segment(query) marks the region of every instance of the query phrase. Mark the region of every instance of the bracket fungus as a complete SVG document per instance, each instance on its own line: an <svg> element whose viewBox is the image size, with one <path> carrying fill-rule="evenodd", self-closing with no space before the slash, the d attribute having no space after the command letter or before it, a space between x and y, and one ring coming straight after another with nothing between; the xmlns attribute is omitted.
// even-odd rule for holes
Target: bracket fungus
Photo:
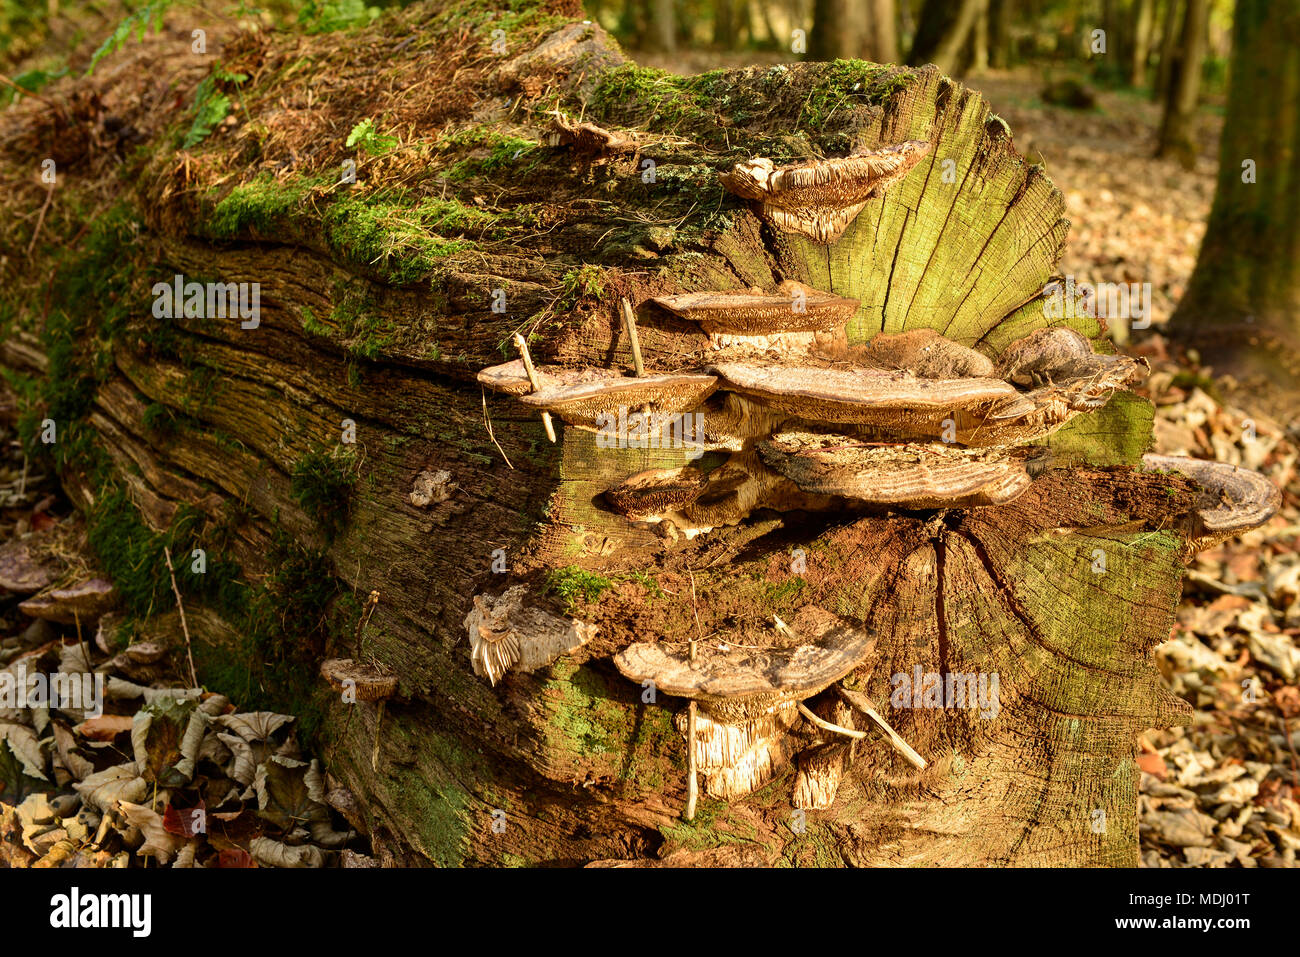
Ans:
<svg viewBox="0 0 1300 957"><path fill-rule="evenodd" d="M635 521L657 521L693 503L707 486L707 474L698 468L689 465L675 468L649 470L635 474L604 493L606 499L615 510Z"/></svg>
<svg viewBox="0 0 1300 957"><path fill-rule="evenodd" d="M807 608L800 630L774 630L774 643L769 647L737 646L702 643L696 656L659 642L634 642L613 657L619 671L637 683L652 682L656 691L696 701L700 707L694 741L687 742L704 777L706 793L719 798L740 797L763 785L788 763L798 746L789 736L800 722L798 703L821 692L870 658L876 642L867 632L825 611ZM684 713L678 716L678 729L685 731Z"/></svg>
<svg viewBox="0 0 1300 957"><path fill-rule="evenodd" d="M519 397L521 402L557 415L569 424L598 427L598 417L610 415L617 417L620 411L648 406L655 412L666 414L686 412L698 407L717 387L717 377L709 374L688 373L649 375L638 377L624 376L620 370L587 370L574 373L564 372L553 375L551 383L536 391Z"/></svg>
<svg viewBox="0 0 1300 957"><path fill-rule="evenodd" d="M639 146L636 134L619 133L607 130L592 123L575 121L557 110L552 116L551 127L547 134L548 145L555 147L569 147L577 154L599 155L635 152Z"/></svg>
<svg viewBox="0 0 1300 957"><path fill-rule="evenodd" d="M1032 480L1025 463L1036 450L1027 447L974 449L961 448L939 443L912 443L896 445L867 444L847 436L804 432L782 432L758 444L763 460L806 492L843 497L865 502L895 505L908 508L950 508L1001 504L1011 501L1027 489Z"/></svg>
<svg viewBox="0 0 1300 957"><path fill-rule="evenodd" d="M349 659L327 659L321 663L320 674L337 692L353 695L356 701L383 701L396 695L399 682L397 677L387 673L376 665Z"/></svg>
<svg viewBox="0 0 1300 957"><path fill-rule="evenodd" d="M681 317L698 323L707 334L726 333L748 336L760 336L784 332L821 332L842 328L854 315L860 304L859 300L836 296L792 280L784 280L771 295L758 292L699 292L653 298L653 302Z"/></svg>
<svg viewBox="0 0 1300 957"><path fill-rule="evenodd" d="M1199 551L1213 546L1233 536L1265 524L1277 511L1281 503L1280 492L1274 484L1258 473L1220 462L1147 453L1141 461L1146 470L1173 472L1191 478L1201 490L1197 504L1197 524L1190 541L1190 550Z"/></svg>
<svg viewBox="0 0 1300 957"><path fill-rule="evenodd" d="M919 377L936 379L990 377L994 371L993 361L982 353L948 339L934 330L923 328L895 334L879 334L873 337L862 352L863 363L877 368L907 370Z"/></svg>
<svg viewBox="0 0 1300 957"><path fill-rule="evenodd" d="M464 623L469 635L471 650L471 662L474 672L495 685L509 669L530 672L547 665L590 641L596 635L597 627L578 620L562 618L523 603L529 591L525 585L515 585L499 596L474 595L472 608Z"/></svg>
<svg viewBox="0 0 1300 957"><path fill-rule="evenodd" d="M735 165L732 170L719 176L721 183L730 192L758 203L763 216L781 230L800 233L822 243L830 243L838 239L871 198L881 195L921 161L932 149L928 141L910 140L873 151L856 152L846 157L788 165L778 168L769 159L758 157Z"/></svg>
<svg viewBox="0 0 1300 957"><path fill-rule="evenodd" d="M938 437L943 429L943 420L958 411L980 420L1021 410L1026 406L1020 392L1006 382L992 378L920 379L909 372L859 368L799 366L745 363L718 363L712 368L724 381L726 388L754 398L791 415L829 423L864 424L909 429Z"/></svg>
<svg viewBox="0 0 1300 957"><path fill-rule="evenodd" d="M483 369L476 376L478 382L487 388L513 396L521 396L529 393L533 387L522 359L517 359ZM557 374L563 371L563 367L540 366L533 369L542 387L552 384L554 378L553 373Z"/></svg>

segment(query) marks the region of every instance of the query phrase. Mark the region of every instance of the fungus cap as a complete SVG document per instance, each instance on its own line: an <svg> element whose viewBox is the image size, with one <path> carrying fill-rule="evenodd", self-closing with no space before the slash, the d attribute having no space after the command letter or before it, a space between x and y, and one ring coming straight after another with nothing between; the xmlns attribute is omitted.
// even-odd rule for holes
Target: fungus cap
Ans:
<svg viewBox="0 0 1300 957"><path fill-rule="evenodd" d="M694 373L649 375L638 377L625 376L618 370L583 370L579 375L553 375L553 382L536 392L520 396L522 403L557 414L567 422L578 425L593 425L598 415L619 413L620 409L637 409L647 404L656 412L667 414L682 413L696 408L717 388L718 380L714 375Z"/></svg>
<svg viewBox="0 0 1300 957"><path fill-rule="evenodd" d="M1025 465L1034 449L998 447L979 449L961 448L942 443L870 444L841 435L791 431L777 434L757 445L765 463L791 480L805 492L851 498L859 501L913 508L951 508L1003 504L1016 498L1033 483Z"/></svg>
<svg viewBox="0 0 1300 957"><path fill-rule="evenodd" d="M686 465L681 467L649 470L637 473L605 492L605 498L614 509L634 521L643 521L689 505L697 499L707 485L707 473L694 466Z"/></svg>
<svg viewBox="0 0 1300 957"><path fill-rule="evenodd" d="M484 386L495 391L517 396L527 394L532 391L532 386L527 374L525 365L522 359L516 359L508 362L482 369L476 376L477 381ZM553 383L552 372L563 371L558 367L541 366L535 369L542 387Z"/></svg>
<svg viewBox="0 0 1300 957"><path fill-rule="evenodd" d="M357 701L374 701L390 698L397 692L398 678L385 672L376 665L348 659L327 659L321 663L320 674L336 691L343 692L352 691Z"/></svg>
<svg viewBox="0 0 1300 957"><path fill-rule="evenodd" d="M919 377L940 379L951 378L986 377L993 375L994 365L990 358L979 352L948 339L933 329L923 328L895 334L878 334L871 339L862 354L866 365L882 368L908 370Z"/></svg>
<svg viewBox="0 0 1300 957"><path fill-rule="evenodd" d="M697 660L691 661L686 647L673 648L658 642L636 642L614 656L615 666L627 677L639 683L652 680L659 692L709 703L711 713L719 713L713 706L745 698L757 698L771 703L800 700L817 694L864 662L874 650L875 640L868 632L836 618L815 635L803 634L799 644L761 649L728 647L725 651L713 644L703 642L697 651Z"/></svg>
<svg viewBox="0 0 1300 957"><path fill-rule="evenodd" d="M1031 407L1010 384L993 378L921 379L907 372L876 369L796 367L742 363L719 363L712 368L725 382L725 388L760 399L771 406L802 417L831 422L910 426L927 423L936 428L944 416L962 409L975 415L1015 415Z"/></svg>
<svg viewBox="0 0 1300 957"><path fill-rule="evenodd" d="M723 187L740 196L761 203L761 213L780 229L805 235L826 244L837 239L872 197L880 195L912 169L932 149L928 141L912 140L873 151L860 151L845 157L794 164L777 168L770 160L760 157L736 164L731 171L720 176Z"/></svg>
<svg viewBox="0 0 1300 957"><path fill-rule="evenodd" d="M1145 469L1155 471L1172 471L1190 478L1200 486L1202 491L1198 505L1198 517L1205 534L1199 547L1263 525L1276 514L1282 502L1278 488L1262 474L1225 463L1149 453L1143 456L1142 464Z"/></svg>
<svg viewBox="0 0 1300 957"><path fill-rule="evenodd" d="M686 319L698 322L709 334L765 335L783 332L822 332L844 327L859 307L859 300L836 296L787 279L774 294L717 292L700 292L654 298L653 302Z"/></svg>

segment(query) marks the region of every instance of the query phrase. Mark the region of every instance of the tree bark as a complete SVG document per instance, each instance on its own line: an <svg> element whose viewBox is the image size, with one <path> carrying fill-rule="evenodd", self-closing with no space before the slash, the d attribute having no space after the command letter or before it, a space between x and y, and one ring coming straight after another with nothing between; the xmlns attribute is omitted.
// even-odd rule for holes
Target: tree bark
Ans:
<svg viewBox="0 0 1300 957"><path fill-rule="evenodd" d="M674 0L649 0L649 24L652 47L657 50L671 53L677 49L677 22Z"/></svg>
<svg viewBox="0 0 1300 957"><path fill-rule="evenodd" d="M1205 33L1208 14L1208 0L1187 0L1187 7L1181 32L1181 50L1171 78L1163 115L1156 156L1176 158L1186 169L1194 168L1196 156L1195 132L1196 110L1199 100L1201 66L1205 50Z"/></svg>
<svg viewBox="0 0 1300 957"><path fill-rule="evenodd" d="M975 21L972 33L972 54L971 71L977 73L987 70L990 60L989 44L990 26L990 17L989 0L979 0Z"/></svg>
<svg viewBox="0 0 1300 957"><path fill-rule="evenodd" d="M1044 440L1054 465L1008 506L878 515L759 513L739 524L677 541L603 507L600 494L638 471L686 465L689 449L598 449L593 432L569 425L552 446L534 410L478 387L476 373L509 357L512 335L528 332L537 365L632 367L618 304L635 306L646 369L673 369L709 350L707 336L650 305L651 297L693 290L773 289L785 278L859 300L849 340L929 327L992 358L1045 323L1066 325L1099 342L1104 327L1089 315L1047 316L1043 288L1059 262L1067 229L1061 191L1020 157L983 99L935 70L813 64L676 79L632 66L568 5L519 12L506 56L453 5L419 4L349 37L349 43L246 33L220 52L226 69L249 74L242 105L256 126L217 134L189 153L176 151L172 116L132 86L141 68L98 74L99 93L151 147L124 164L113 141L68 138L63 115L29 99L0 117L0 139L21 169L36 169L61 129L68 191L36 245L70 283L51 291L24 278L25 223L1 263L16 307L2 362L29 400L25 422L56 418L68 443L49 453L139 616L167 611L169 590L149 585L162 545L206 547L213 580L180 582L191 621L228 621L193 635L200 680L240 701L289 708L279 673L314 688L321 657L361 656L401 679L385 711L318 693L329 775L355 793L377 854L393 862L480 865L638 861L886 865L1136 865L1137 734L1185 719L1186 708L1163 688L1149 654L1170 630L1186 555L1192 490L1184 480L1132 470L1150 438L1151 406L1123 393ZM929 765L917 771L880 736L861 741L833 806L792 825L790 768L745 800L703 798L693 824L679 819L688 788L679 699L652 696L617 672L610 657L633 640L716 639L816 606L876 633L875 656L850 677ZM718 174L761 151L779 163L925 139L933 151L886 195L873 197L833 246L779 230L719 185ZM472 671L466 616L516 586L536 611L596 627L596 637L551 664L490 683ZM261 285L260 324L151 312L152 285L179 275ZM914 705L896 686L913 673L1001 675L998 715ZM363 116L405 115L403 153L358 157L334 134L310 134L317 156L286 139L300 123L347 131ZM550 142L555 106L620 134L625 147L585 154ZM308 562L336 594L285 622L284 551ZM115 194L125 209L90 227L61 212ZM203 74L177 55L162 96L191 92ZM285 634L269 644L239 644L264 628L245 614L261 601ZM355 595L378 599L370 619L326 627ZM442 474L442 498L412 498L416 477ZM357 160L358 183L338 186L340 163ZM36 208L46 192L30 182L16 191ZM393 38L405 29L419 44L397 56Z"/></svg>
<svg viewBox="0 0 1300 957"><path fill-rule="evenodd" d="M990 61L992 66L998 69L1007 69L1011 64L1012 59L1011 38L1012 25L1014 21L1014 0L991 0L990 33Z"/></svg>
<svg viewBox="0 0 1300 957"><path fill-rule="evenodd" d="M1242 371L1243 359L1281 383L1296 387L1300 373L1300 175L1296 160L1300 144L1300 13L1260 0L1239 0L1235 16L1229 97L1221 143L1215 197L1192 280L1171 321L1171 329L1202 346L1215 366Z"/></svg>
<svg viewBox="0 0 1300 957"><path fill-rule="evenodd" d="M1182 18L1182 0L1164 0L1160 37L1159 59L1155 81L1152 88L1152 99L1163 103L1167 97L1177 58L1179 28Z"/></svg>
<svg viewBox="0 0 1300 957"><path fill-rule="evenodd" d="M730 50L736 47L739 31L739 11L732 0L715 0L712 6L714 19L713 28L713 42L715 46L725 50Z"/></svg>
<svg viewBox="0 0 1300 957"><path fill-rule="evenodd" d="M897 12L895 0L869 0L873 49L872 59L879 63L896 63L899 59L899 52L897 34Z"/></svg>
<svg viewBox="0 0 1300 957"><path fill-rule="evenodd" d="M912 66L933 62L944 74L955 74L961 64L963 51L969 41L980 7L981 0L926 0L908 61Z"/></svg>
<svg viewBox="0 0 1300 957"><path fill-rule="evenodd" d="M869 25L866 0L814 0L814 16L812 33L809 38L809 57L814 60L859 59L870 56L869 41Z"/></svg>
<svg viewBox="0 0 1300 957"><path fill-rule="evenodd" d="M1135 0L1133 16L1133 41L1130 49L1129 80L1131 87L1142 87L1146 82L1152 37L1154 32L1155 10L1155 0Z"/></svg>

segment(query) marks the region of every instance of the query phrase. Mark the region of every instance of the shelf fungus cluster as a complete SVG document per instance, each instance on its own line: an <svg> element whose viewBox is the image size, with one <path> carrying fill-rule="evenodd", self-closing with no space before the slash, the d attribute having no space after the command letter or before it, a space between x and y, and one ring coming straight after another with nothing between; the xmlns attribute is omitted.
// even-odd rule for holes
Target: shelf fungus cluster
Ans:
<svg viewBox="0 0 1300 957"><path fill-rule="evenodd" d="M830 687L869 658L876 643L866 631L819 609L808 608L794 627L775 628L771 645L759 648L703 643L693 660L687 641L674 646L661 642L635 642L616 655L613 662L626 677L640 684L652 683L657 692L691 700L700 707L690 758L703 778L706 794L726 800L743 796L768 782L788 764L805 742L797 730L803 722L800 704ZM687 735L687 712L678 714L678 730Z"/></svg>
<svg viewBox="0 0 1300 957"><path fill-rule="evenodd" d="M640 349L636 310L625 298L620 309L633 369L535 366L519 337L520 359L482 370L479 382L575 429L598 431L629 413L698 416L705 423L692 452L671 465L584 482L581 497L622 529L656 530L675 549L685 540L744 523L756 513L804 513L843 513L849 522L894 521L932 537L936 511L950 527L1026 500L1055 500L1067 463L1050 437L1077 417L1095 412L1146 376L1145 360L1098 352L1091 340L1068 326L1042 327L997 348L985 347L983 337L914 327L851 344L847 333L861 302L787 278L770 289L702 290L650 298L639 305L643 321L697 326L696 346L657 350L672 357L672 368L646 370ZM851 618L850 603L837 615L806 603L789 624L731 630L726 621L707 635L649 635L619 646L612 663L632 682L689 703L676 717L688 745L688 818L701 780L706 794L726 801L745 796L794 765L792 800L800 808L829 808L864 739L883 740L917 770L928 761L886 721L863 689L875 665L875 621ZM759 157L721 176L726 189L755 202L769 224L828 244L838 238L870 199L885 192L931 151L929 142L912 141L839 159L778 168ZM467 619L474 671L495 684L511 669L534 670L591 641L593 627L526 606L524 585L516 585L497 598L479 594ZM1278 508L1277 491L1259 476L1209 463L1147 456L1144 469L1179 473L1193 481L1200 497L1186 539L1196 549L1262 523ZM948 561L975 579L984 574L1006 591L995 556L963 529ZM933 584L939 559L917 576Z"/></svg>

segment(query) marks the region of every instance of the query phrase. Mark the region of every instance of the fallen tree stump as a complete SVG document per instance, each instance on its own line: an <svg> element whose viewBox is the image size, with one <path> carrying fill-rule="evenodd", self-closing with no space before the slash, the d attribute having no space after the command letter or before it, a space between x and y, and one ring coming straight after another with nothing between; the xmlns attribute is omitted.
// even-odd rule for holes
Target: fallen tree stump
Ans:
<svg viewBox="0 0 1300 957"><path fill-rule="evenodd" d="M675 77L629 64L605 34L564 1L498 14L434 1L395 13L345 39L227 36L222 69L246 75L231 122L191 149L178 146L190 120L125 69L52 88L65 108L29 100L0 118L0 137L15 164L34 171L69 118L90 131L59 163L64 180L37 248L58 265L54 285L19 283L2 359L25 400L29 448L50 456L91 525L90 540L137 620L172 607L162 546L175 554L201 682L308 717L381 860L439 865L733 860L713 851L739 839L759 847L748 863L1136 865L1136 735L1186 720L1188 709L1162 687L1149 653L1169 632L1189 550L1235 524L1208 509L1197 479L1147 463L1151 407L1124 390L1143 370L1110 354L1103 322L1085 315L1048 319L1043 306L1068 231L1060 191L1020 156L982 98L935 71L840 60ZM707 787L688 823L687 699L700 704L694 750ZM184 37L177 30L121 55L159 64ZM335 690L353 672L384 683L380 704ZM106 112L150 147L131 154L104 133ZM219 316L208 306L215 286L249 293ZM1251 522L1270 511L1267 491L1256 489ZM365 119L382 137L345 142ZM11 192L35 204L46 192L27 183Z"/></svg>

